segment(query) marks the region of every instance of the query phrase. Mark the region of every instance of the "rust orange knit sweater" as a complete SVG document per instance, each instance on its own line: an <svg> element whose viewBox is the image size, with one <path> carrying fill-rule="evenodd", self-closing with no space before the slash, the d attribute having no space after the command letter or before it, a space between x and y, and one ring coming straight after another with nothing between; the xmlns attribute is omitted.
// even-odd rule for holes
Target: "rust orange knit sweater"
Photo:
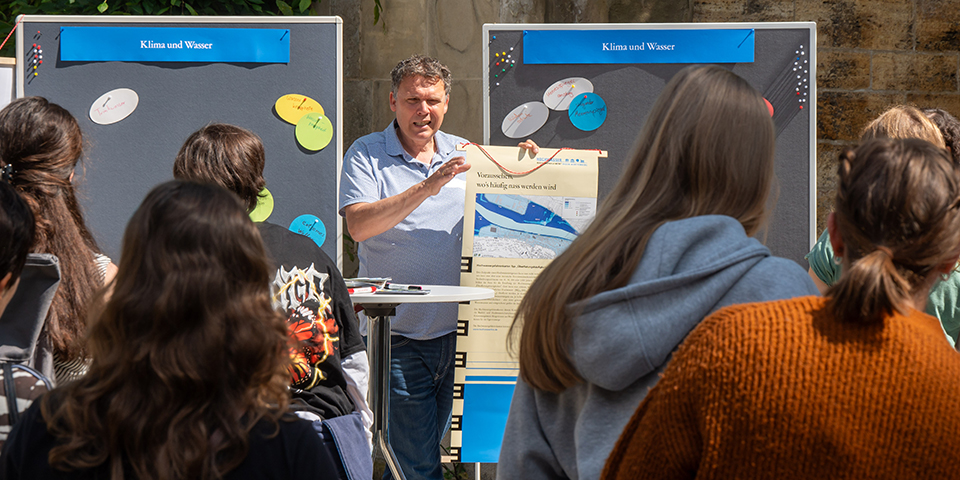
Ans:
<svg viewBox="0 0 960 480"><path fill-rule="evenodd" d="M818 296L734 306L716 312L696 328L679 348L659 383L651 390L626 427L609 458L602 479L683 478L724 479L789 479L960 478L960 354L949 347L935 318L913 310L909 316L894 314L879 325L867 326L839 322L825 309L826 300Z"/></svg>

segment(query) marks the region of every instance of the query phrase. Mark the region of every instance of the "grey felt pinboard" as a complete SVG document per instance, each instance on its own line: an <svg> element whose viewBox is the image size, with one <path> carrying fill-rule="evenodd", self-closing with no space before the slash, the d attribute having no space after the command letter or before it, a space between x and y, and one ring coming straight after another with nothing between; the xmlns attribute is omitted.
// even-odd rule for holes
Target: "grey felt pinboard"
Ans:
<svg viewBox="0 0 960 480"><path fill-rule="evenodd" d="M316 215L327 231L321 248L332 258L340 260L342 227L337 214L337 192L342 153L341 85L342 73L342 22L339 17L218 17L24 16L17 31L17 96L42 96L66 108L76 117L85 137L85 170L77 173L80 200L87 222L102 249L116 260L126 223L147 192L156 184L172 179L172 167L177 152L189 134L212 122L235 124L255 132L262 138L266 153L265 177L276 206L267 221L285 227L302 214ZM95 26L210 28L256 28L289 29L290 58L288 63L100 62L68 62L60 60L60 27ZM296 126L281 119L275 112L274 103L285 94L303 94L319 102L334 128L333 138L325 148L315 152L300 147L295 136ZM92 103L105 93L118 88L131 88L139 94L139 105L131 115L116 124L102 125L93 122L88 115ZM29 63L34 43L41 45L45 62L39 65L35 77Z"/></svg>
<svg viewBox="0 0 960 480"><path fill-rule="evenodd" d="M750 63L731 63L719 64L747 80L774 106L774 122L777 134L775 206L765 235L765 242L775 255L790 258L806 268L805 255L815 240L816 92L816 32L814 23L798 23L660 24L554 24L518 25L490 24L484 26L484 143L498 145L516 144L517 139L509 138L501 131L501 122L515 108L527 102L541 100L545 91L555 82L572 77L587 78L593 85L593 91L604 99L607 109L606 121L594 131L582 131L573 126L565 111L551 111L545 124L529 137L542 146L608 150L608 156L600 162L599 195L601 199L613 188L650 109L666 82L688 64L524 64L523 40L526 30L672 30L753 29L755 34L754 62ZM795 90L798 81L804 86L806 102L799 103ZM497 65L505 51L510 55L510 66ZM791 68L798 57L806 69L798 73Z"/></svg>

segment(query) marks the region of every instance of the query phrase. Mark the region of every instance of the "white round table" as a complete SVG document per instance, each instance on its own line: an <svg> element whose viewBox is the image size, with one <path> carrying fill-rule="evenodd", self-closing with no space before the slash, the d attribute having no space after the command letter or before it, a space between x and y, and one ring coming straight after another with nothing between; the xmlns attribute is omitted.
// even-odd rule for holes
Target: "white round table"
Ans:
<svg viewBox="0 0 960 480"><path fill-rule="evenodd" d="M371 368L370 395L374 417L373 429L374 455L378 449L383 453L387 465L395 479L406 480L405 476L399 467L396 457L387 439L389 400L389 373L391 356L390 347L390 317L396 315L396 307L401 304L410 303L465 303L470 301L488 299L494 297L494 290L485 288L437 285L419 285L430 293L422 294L398 293L380 290L387 293L363 293L350 295L352 302L362 307L367 315L368 352Z"/></svg>

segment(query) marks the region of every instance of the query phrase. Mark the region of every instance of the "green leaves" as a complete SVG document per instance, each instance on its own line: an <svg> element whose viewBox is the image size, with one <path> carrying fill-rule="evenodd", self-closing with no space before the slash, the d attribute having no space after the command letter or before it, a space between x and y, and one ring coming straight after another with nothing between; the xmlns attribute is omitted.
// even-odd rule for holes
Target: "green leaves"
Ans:
<svg viewBox="0 0 960 480"><path fill-rule="evenodd" d="M19 14L64 15L199 15L215 16L219 15L242 16L281 15L315 15L312 0L275 0L275 5L271 1L259 0L8 0L0 2L0 40L12 29ZM0 56L15 57L15 42L10 40L0 52ZM381 0L375 0L375 24L380 21L382 9Z"/></svg>
<svg viewBox="0 0 960 480"><path fill-rule="evenodd" d="M380 21L382 12L383 12L383 7L380 0L374 0L374 26ZM386 30L386 25L385 20L382 23L382 27L385 32Z"/></svg>

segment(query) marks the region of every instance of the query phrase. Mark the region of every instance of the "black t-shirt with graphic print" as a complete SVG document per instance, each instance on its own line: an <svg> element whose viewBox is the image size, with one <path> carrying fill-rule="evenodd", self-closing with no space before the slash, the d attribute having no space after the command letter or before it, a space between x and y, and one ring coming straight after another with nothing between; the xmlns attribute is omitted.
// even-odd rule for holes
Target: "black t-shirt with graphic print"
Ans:
<svg viewBox="0 0 960 480"><path fill-rule="evenodd" d="M313 412L325 419L347 414L354 410L354 405L346 393L347 384L341 365L341 359L365 350L348 292L337 266L311 239L270 223L264 222L257 224L276 273L273 283L274 293L274 305L286 313L288 320L288 334L297 340L298 349L290 351L295 361L290 373L296 407Z"/></svg>

